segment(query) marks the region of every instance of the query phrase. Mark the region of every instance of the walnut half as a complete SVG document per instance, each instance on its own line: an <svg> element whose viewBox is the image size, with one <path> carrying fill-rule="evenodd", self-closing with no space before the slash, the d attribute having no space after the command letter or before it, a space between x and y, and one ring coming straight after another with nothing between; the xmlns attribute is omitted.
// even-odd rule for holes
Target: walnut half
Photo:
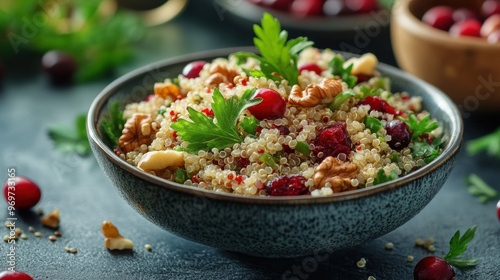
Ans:
<svg viewBox="0 0 500 280"><path fill-rule="evenodd" d="M322 161L315 170L313 177L315 187L320 188L325 187L328 182L334 192L340 192L357 189L351 185L351 180L357 176L358 171L358 167L354 163L346 162L341 161L334 157L330 156Z"/></svg>
<svg viewBox="0 0 500 280"><path fill-rule="evenodd" d="M335 79L324 78L319 84L310 84L303 90L297 85L293 85L289 98L289 103L292 105L306 107L313 107L321 103L325 99L329 99L333 98L343 91L342 83Z"/></svg>
<svg viewBox="0 0 500 280"><path fill-rule="evenodd" d="M222 83L228 84L232 82L237 75L238 77L239 73L234 69L226 66L222 64L213 64L209 70L210 75L205 82L206 85L210 87L217 87Z"/></svg>
<svg viewBox="0 0 500 280"><path fill-rule="evenodd" d="M122 131L122 134L118 140L118 145L121 150L126 153L134 150L144 144L149 145L152 141L151 135L155 134L157 130L153 127L151 125L153 121L153 117L149 114L139 113L134 113L132 117L127 120Z"/></svg>

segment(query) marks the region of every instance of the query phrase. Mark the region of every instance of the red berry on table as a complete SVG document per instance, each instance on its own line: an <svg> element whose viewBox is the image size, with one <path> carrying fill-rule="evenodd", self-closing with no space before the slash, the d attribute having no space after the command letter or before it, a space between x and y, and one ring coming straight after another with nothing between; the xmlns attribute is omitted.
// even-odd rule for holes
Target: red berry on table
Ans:
<svg viewBox="0 0 500 280"><path fill-rule="evenodd" d="M204 66L207 62L205 61L193 61L185 66L182 71L182 75L186 77L187 78L194 78L199 77L199 75Z"/></svg>
<svg viewBox="0 0 500 280"><path fill-rule="evenodd" d="M414 269L414 280L455 280L455 273L451 265L443 259L435 256L429 256L420 260L417 264Z"/></svg>
<svg viewBox="0 0 500 280"><path fill-rule="evenodd" d="M322 14L323 7L324 1L322 0L295 0L290 7L290 11L294 16L301 17L317 16Z"/></svg>
<svg viewBox="0 0 500 280"><path fill-rule="evenodd" d="M55 51L50 51L44 54L41 61L42 67L50 76L52 81L57 84L63 84L71 82L77 70L77 64L75 60L71 55L61 51L53 50Z"/></svg>
<svg viewBox="0 0 500 280"><path fill-rule="evenodd" d="M497 211L497 216L500 221L500 199L497 203L496 207Z"/></svg>
<svg viewBox="0 0 500 280"><path fill-rule="evenodd" d="M435 6L424 13L423 18L422 16L422 21L428 25L441 30L448 31L451 26L452 26L454 22L453 17L453 8L446 6Z"/></svg>
<svg viewBox="0 0 500 280"><path fill-rule="evenodd" d="M286 109L286 103L284 99L280 95L278 92L272 89L265 88L261 88L256 90L254 98L262 98L262 100L259 104L249 107L248 109L253 116L258 120L269 119L274 119L283 117L285 113Z"/></svg>
<svg viewBox="0 0 500 280"><path fill-rule="evenodd" d="M33 280L33 277L26 273L19 271L4 271L0 273L0 280Z"/></svg>
<svg viewBox="0 0 500 280"><path fill-rule="evenodd" d="M29 209L36 205L39 201L41 197L41 191L37 184L25 177L18 176L14 179L10 179L5 182L4 187L4 196L8 203L14 201L10 205L15 207L15 209Z"/></svg>
<svg viewBox="0 0 500 280"><path fill-rule="evenodd" d="M306 178L302 176L298 175L289 176L280 177L274 180L269 182L266 186L267 191L270 196L294 196L303 195L308 193L308 188L305 186Z"/></svg>
<svg viewBox="0 0 500 280"><path fill-rule="evenodd" d="M464 36L476 37L480 37L481 35L481 22L475 19L469 19L453 24L449 31L450 35L457 37Z"/></svg>
<svg viewBox="0 0 500 280"><path fill-rule="evenodd" d="M377 9L377 1L375 0L346 0L345 3L347 10L351 11L351 13L358 14L362 14L367 13L373 11Z"/></svg>
<svg viewBox="0 0 500 280"><path fill-rule="evenodd" d="M481 9L482 14L484 18L487 18L495 14L500 14L500 1L494 0L487 0L483 2Z"/></svg>
<svg viewBox="0 0 500 280"><path fill-rule="evenodd" d="M408 146L411 140L411 134L408 126L404 121L398 120L392 120L386 124L385 128L387 132L387 134L391 136L391 140L387 144L394 150L398 151Z"/></svg>
<svg viewBox="0 0 500 280"><path fill-rule="evenodd" d="M310 71L314 72L319 75L321 74L322 70L316 63L306 63L298 67L299 73L301 73L304 71Z"/></svg>

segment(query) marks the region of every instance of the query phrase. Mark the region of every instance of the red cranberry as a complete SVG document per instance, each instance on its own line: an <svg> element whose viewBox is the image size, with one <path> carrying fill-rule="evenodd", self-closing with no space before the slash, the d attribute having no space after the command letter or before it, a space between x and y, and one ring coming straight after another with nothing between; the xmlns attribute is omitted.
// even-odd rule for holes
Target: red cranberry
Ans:
<svg viewBox="0 0 500 280"><path fill-rule="evenodd" d="M452 26L454 22L453 17L453 8L446 6L435 6L424 13L423 18L422 16L422 21L428 25L441 30L448 31L451 26Z"/></svg>
<svg viewBox="0 0 500 280"><path fill-rule="evenodd" d="M302 65L301 65L298 70L299 70L299 73L301 73L304 71L310 71L314 72L319 75L321 75L322 69L315 63L307 63Z"/></svg>
<svg viewBox="0 0 500 280"><path fill-rule="evenodd" d="M481 22L476 19L468 19L463 21L453 24L449 31L450 35L457 37L464 36L476 37L480 37L481 26Z"/></svg>
<svg viewBox="0 0 500 280"><path fill-rule="evenodd" d="M185 66L182 71L182 75L186 77L187 78L194 78L199 77L199 75L204 66L207 62L205 61L193 61Z"/></svg>
<svg viewBox="0 0 500 280"><path fill-rule="evenodd" d="M391 140L388 143L391 148L398 151L408 146L411 140L411 134L408 126L404 121L398 120L392 120L386 124L385 128L387 132L387 134L391 136Z"/></svg>
<svg viewBox="0 0 500 280"><path fill-rule="evenodd" d="M472 10L467 8L459 8L455 10L454 9L452 16L454 22L458 22L469 19L479 19L478 15Z"/></svg>
<svg viewBox="0 0 500 280"><path fill-rule="evenodd" d="M52 81L57 84L63 84L71 82L75 73L77 70L77 64L75 60L71 55L61 51L50 51L44 54L41 61L42 67L49 75Z"/></svg>
<svg viewBox="0 0 500 280"><path fill-rule="evenodd" d="M342 122L338 122L328 126L321 129L318 133L316 138L312 142L313 146L314 144L313 152L317 157L320 152L324 154L322 158L324 158L331 156L335 157L342 153L348 156L351 150L352 144L346 129L346 123Z"/></svg>
<svg viewBox="0 0 500 280"><path fill-rule="evenodd" d="M496 207L497 211L497 216L500 221L500 199L497 203Z"/></svg>
<svg viewBox="0 0 500 280"><path fill-rule="evenodd" d="M255 118L259 120L280 118L284 116L286 109L286 103L283 99L278 92L272 89L264 88L259 88L255 93L254 98L262 98L262 101L258 104L248 108L250 112Z"/></svg>
<svg viewBox="0 0 500 280"><path fill-rule="evenodd" d="M377 9L377 1L375 0L345 0L345 4L347 9L353 13L356 14L360 14L367 13L373 11Z"/></svg>
<svg viewBox="0 0 500 280"><path fill-rule="evenodd" d="M288 10L293 2L295 1L293 0L261 0L260 3L263 7L264 6L275 9L282 10Z"/></svg>
<svg viewBox="0 0 500 280"><path fill-rule="evenodd" d="M357 83L359 84L360 83L369 81L373 76L374 75L361 74L361 73L356 75L357 79Z"/></svg>
<svg viewBox="0 0 500 280"><path fill-rule="evenodd" d="M449 263L442 259L438 257L434 256L429 256L420 260L417 264L414 269L414 280L455 280L455 273L452 267Z"/></svg>
<svg viewBox="0 0 500 280"><path fill-rule="evenodd" d="M487 0L483 2L481 10L482 14L484 18L487 18L495 14L500 14L500 1L494 0Z"/></svg>
<svg viewBox="0 0 500 280"><path fill-rule="evenodd" d="M303 195L308 193L308 188L305 186L306 178L302 176L298 175L290 176L280 177L267 183L266 187L268 195L273 196L294 196Z"/></svg>
<svg viewBox="0 0 500 280"><path fill-rule="evenodd" d="M36 205L39 201L41 197L41 191L37 184L25 177L18 176L13 179L7 180L4 185L4 196L7 202L12 201L16 202L12 205L17 209L27 209L31 208Z"/></svg>
<svg viewBox="0 0 500 280"><path fill-rule="evenodd" d="M396 109L387 103L382 97L376 96L368 96L363 99L359 101L357 105L370 105L370 111L373 110L379 111L379 112L392 114L396 116L398 116L402 115L402 112Z"/></svg>
<svg viewBox="0 0 500 280"><path fill-rule="evenodd" d="M203 113L207 116L212 118L214 117L214 113L212 109L206 108L205 107L202 111L202 113Z"/></svg>
<svg viewBox="0 0 500 280"><path fill-rule="evenodd" d="M0 280L33 280L33 277L26 273L19 271L4 271L0 273Z"/></svg>
<svg viewBox="0 0 500 280"><path fill-rule="evenodd" d="M290 7L290 12L294 15L298 17L302 17L317 16L322 14L322 12L324 1L322 0L295 0Z"/></svg>

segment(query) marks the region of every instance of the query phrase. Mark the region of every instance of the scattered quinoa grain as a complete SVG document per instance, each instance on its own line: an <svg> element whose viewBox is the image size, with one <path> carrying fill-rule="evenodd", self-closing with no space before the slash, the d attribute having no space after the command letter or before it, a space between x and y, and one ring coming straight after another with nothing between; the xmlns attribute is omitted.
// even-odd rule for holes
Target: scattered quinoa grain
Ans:
<svg viewBox="0 0 500 280"><path fill-rule="evenodd" d="M435 248L434 245L429 245L427 248L428 251L431 252L435 252Z"/></svg>
<svg viewBox="0 0 500 280"><path fill-rule="evenodd" d="M433 244L434 243L434 239L433 237L429 237L424 241L423 239L419 238L416 239L415 244L417 246L421 247L425 249L429 252L435 252L435 248Z"/></svg>
<svg viewBox="0 0 500 280"><path fill-rule="evenodd" d="M375 280L377 279L373 276L369 276L368 279L369 280Z"/></svg>
<svg viewBox="0 0 500 280"><path fill-rule="evenodd" d="M55 231L54 234L56 237L61 237L62 235L63 234L59 231Z"/></svg>
<svg viewBox="0 0 500 280"><path fill-rule="evenodd" d="M408 255L407 257L407 261L409 262L413 262L414 258L412 255Z"/></svg>
<svg viewBox="0 0 500 280"><path fill-rule="evenodd" d="M76 254L78 251L76 248L66 247L64 248L66 252L74 254Z"/></svg>
<svg viewBox="0 0 500 280"><path fill-rule="evenodd" d="M151 251L152 250L152 246L150 244L146 244L145 247L146 250Z"/></svg>
<svg viewBox="0 0 500 280"><path fill-rule="evenodd" d="M37 210L37 214L40 216L43 216L44 214L44 210L40 208Z"/></svg>
<svg viewBox="0 0 500 280"><path fill-rule="evenodd" d="M365 268L366 264L366 260L365 258L361 258L356 264L358 268Z"/></svg>
<svg viewBox="0 0 500 280"><path fill-rule="evenodd" d="M57 237L53 235L50 235L48 238L49 240L53 242L57 240Z"/></svg>
<svg viewBox="0 0 500 280"><path fill-rule="evenodd" d="M384 248L388 250L392 250L394 246L392 242L387 242L384 247Z"/></svg>
<svg viewBox="0 0 500 280"><path fill-rule="evenodd" d="M3 238L4 242L8 242L10 238L10 236L8 235L4 235Z"/></svg>
<svg viewBox="0 0 500 280"><path fill-rule="evenodd" d="M35 232L35 228L33 226L29 226L29 230L32 234L33 233Z"/></svg>
<svg viewBox="0 0 500 280"><path fill-rule="evenodd" d="M20 235L21 239L22 239L26 240L28 237L29 236L24 233Z"/></svg>
<svg viewBox="0 0 500 280"><path fill-rule="evenodd" d="M39 237L43 236L42 235L42 233L37 231L38 232L34 232L34 236Z"/></svg>

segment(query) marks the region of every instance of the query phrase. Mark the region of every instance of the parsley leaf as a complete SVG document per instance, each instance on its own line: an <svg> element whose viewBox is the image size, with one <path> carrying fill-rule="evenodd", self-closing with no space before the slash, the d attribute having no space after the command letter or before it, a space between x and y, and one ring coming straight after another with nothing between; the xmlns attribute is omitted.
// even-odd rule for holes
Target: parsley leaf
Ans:
<svg viewBox="0 0 500 280"><path fill-rule="evenodd" d="M329 69L331 73L335 76L339 76L348 86L349 88L353 88L356 84L357 80L357 76L351 75L351 71L353 66L353 64L351 64L345 68L344 67L344 63L345 61L341 56L337 55L329 62Z"/></svg>
<svg viewBox="0 0 500 280"><path fill-rule="evenodd" d="M336 110L345 102L351 97L355 97L356 95L356 93L354 91L350 90L346 90L336 96L335 97L330 103L329 106L328 104L330 110L334 111Z"/></svg>
<svg viewBox="0 0 500 280"><path fill-rule="evenodd" d="M298 78L299 74L298 67L298 54L304 49L313 45L313 42L308 41L306 37L299 37L288 40L288 32L281 29L280 22L269 13L265 12L261 21L261 26L255 24L253 28L255 36L253 41L261 56L252 53L244 52L235 53L234 56L240 61L245 58L250 57L254 58L260 61L260 65L261 71L256 72L252 71L248 74L264 75L269 79L276 81L283 79L287 80L290 85L298 84Z"/></svg>
<svg viewBox="0 0 500 280"><path fill-rule="evenodd" d="M218 89L214 87L212 109L214 113L214 118L207 117L206 115L190 107L188 109L190 121L184 119L180 119L175 122L171 126L184 141L188 142L187 151L191 153L196 153L201 150L209 150L213 148L223 149L237 143L243 142L243 138L238 131L237 124L238 118L245 109L261 102L260 98L256 99L252 99L256 89L247 90L240 98L233 96L226 100Z"/></svg>
<svg viewBox="0 0 500 280"><path fill-rule="evenodd" d="M365 121L364 119L365 127L367 128L373 133L377 133L383 126L382 122L378 119L367 115L366 117L365 115Z"/></svg>
<svg viewBox="0 0 500 280"><path fill-rule="evenodd" d="M240 125L244 131L250 135L256 135L256 130L257 128L260 124L254 116L250 116L252 117L244 117Z"/></svg>
<svg viewBox="0 0 500 280"><path fill-rule="evenodd" d="M475 139L468 141L466 145L466 149L469 155L474 155L484 151L491 156L495 156L500 158L500 127L497 130L491 133Z"/></svg>
<svg viewBox="0 0 500 280"><path fill-rule="evenodd" d="M481 179L480 177L475 174L471 174L466 178L466 182L470 193L471 194L477 197L483 203L485 203L491 199L495 199L498 195L498 192Z"/></svg>
<svg viewBox="0 0 500 280"><path fill-rule="evenodd" d="M439 125L435 120L431 122L430 118L430 114L421 119L423 120L418 120L416 116L413 114L409 116L408 120L404 120L407 124L409 128L412 133L412 137L413 139L417 139L421 136L431 132L440 126Z"/></svg>
<svg viewBox="0 0 500 280"><path fill-rule="evenodd" d="M108 110L109 116L103 119L101 126L107 137L113 146L115 148L118 144L118 140L120 137L125 124L125 121L123 117L123 113L120 107L120 101L116 101L109 105Z"/></svg>
<svg viewBox="0 0 500 280"><path fill-rule="evenodd" d="M474 237L476 229L476 225L466 230L466 232L461 236L460 234L460 230L457 230L454 235L450 240L450 247L449 252L442 258L452 265L460 269L465 269L470 267L476 265L478 260L474 258L458 258L466 251L468 243L472 241Z"/></svg>
<svg viewBox="0 0 500 280"><path fill-rule="evenodd" d="M90 145L87 137L86 128L86 114L79 114L75 119L75 127L74 129L67 127L61 126L53 127L48 129L48 136L53 142L56 148L63 153L76 153L81 156L86 156L90 155L91 151Z"/></svg>
<svg viewBox="0 0 500 280"><path fill-rule="evenodd" d="M425 163L429 163L430 162L439 156L441 152L439 147L442 143L440 141L436 141L439 143L434 144L430 144L425 141L416 141L415 143L414 141L412 148L411 148L413 156L416 158L422 157L423 158Z"/></svg>
<svg viewBox="0 0 500 280"><path fill-rule="evenodd" d="M394 180L398 178L398 175L396 171L395 170L391 170L389 175L388 176L383 168L382 168L378 170L376 178L374 180L374 185L376 185L380 184Z"/></svg>

